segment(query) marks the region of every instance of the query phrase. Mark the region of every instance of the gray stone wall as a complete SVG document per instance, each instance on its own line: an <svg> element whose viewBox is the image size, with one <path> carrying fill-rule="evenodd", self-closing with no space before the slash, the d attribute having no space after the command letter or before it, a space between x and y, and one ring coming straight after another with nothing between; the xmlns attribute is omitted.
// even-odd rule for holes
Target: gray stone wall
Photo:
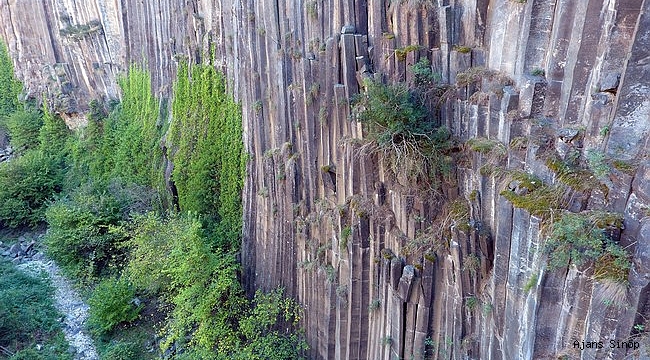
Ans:
<svg viewBox="0 0 650 360"><path fill-rule="evenodd" d="M18 72L33 97L43 92L71 122L81 122L88 99L119 97L116 79L132 63L144 64L152 73L155 92L166 98L179 60L202 61L207 49L214 48L215 63L227 73L230 86L243 106L246 150L251 154L244 194L243 278L249 291L283 286L305 306L304 326L311 346L310 356L319 359L419 359L426 353L433 358L470 358L493 359L626 356L625 350L588 350L582 353L572 347L573 340L628 339L650 315L648 303L650 224L650 164L648 160L649 104L647 63L650 2L635 0L510 0L382 1L350 0L205 1L65 0L1 1L0 6L0 35L9 45ZM534 173L549 183L558 181L539 156L547 147L562 152L595 150L633 165L634 172L612 170L604 181L606 187L574 195L571 210L600 209L625 213L621 242L634 256L624 306L610 306L617 289L594 280L591 267L547 271L542 250L542 220L514 207L499 194L507 185L492 176L481 175L480 168L491 159L472 152L459 168L456 180L442 187L445 202L460 199L469 205L471 227L452 226L449 238L433 239L449 246L432 257L406 252L406 244L442 216L440 198L425 197L406 182L393 180L377 158L361 156L349 139L364 137L358 124L350 121L348 99L360 90L360 79L372 72L391 82L413 80L408 67L426 56L445 83L455 84L458 73L480 66L500 72L495 79L459 89L441 108L443 121L461 141L480 136L508 144L516 138L531 139L526 148L512 147L497 165ZM567 138L561 129L579 129L584 135L580 141ZM402 59L394 51L411 45L420 46ZM467 263L476 257L479 267Z"/></svg>

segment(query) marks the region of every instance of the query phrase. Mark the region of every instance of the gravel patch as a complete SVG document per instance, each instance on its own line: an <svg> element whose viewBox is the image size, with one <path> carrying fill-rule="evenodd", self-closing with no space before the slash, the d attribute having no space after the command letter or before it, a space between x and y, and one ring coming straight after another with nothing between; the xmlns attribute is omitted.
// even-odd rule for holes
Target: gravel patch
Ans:
<svg viewBox="0 0 650 360"><path fill-rule="evenodd" d="M17 267L35 276L42 276L43 272L50 278L51 282L55 289L55 308L64 315L63 325L63 329L66 339L74 350L74 360L95 360L99 359L97 352L92 339L86 332L84 326L88 316L89 305L85 304L77 292L71 286L68 280L61 274L57 265L51 260L46 259L41 253L38 253L31 258L25 258Z"/></svg>

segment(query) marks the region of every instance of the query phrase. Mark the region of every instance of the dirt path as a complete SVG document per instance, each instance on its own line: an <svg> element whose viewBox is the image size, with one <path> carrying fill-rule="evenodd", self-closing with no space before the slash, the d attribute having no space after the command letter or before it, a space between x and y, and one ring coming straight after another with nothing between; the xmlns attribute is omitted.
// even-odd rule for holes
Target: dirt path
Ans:
<svg viewBox="0 0 650 360"><path fill-rule="evenodd" d="M47 274L50 279L55 290L55 308L64 315L64 324L63 329L66 339L75 350L74 360L95 360L99 359L93 341L84 329L85 322L88 317L88 305L84 303L80 296L71 286L68 280L60 274L58 266L51 260L45 259L42 254L36 254L34 257L26 259L22 264L17 265L18 268L37 276L43 272Z"/></svg>

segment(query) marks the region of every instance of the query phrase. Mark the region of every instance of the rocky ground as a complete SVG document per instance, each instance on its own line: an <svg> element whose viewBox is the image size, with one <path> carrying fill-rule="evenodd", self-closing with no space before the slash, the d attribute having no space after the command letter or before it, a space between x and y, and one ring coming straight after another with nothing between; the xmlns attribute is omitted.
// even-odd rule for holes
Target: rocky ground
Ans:
<svg viewBox="0 0 650 360"><path fill-rule="evenodd" d="M15 244L7 245L0 242L0 252L1 256L11 261L20 269L34 275L46 274L50 279L55 290L55 307L64 315L62 325L65 336L71 347L75 360L97 360L98 356L93 342L83 326L88 316L88 307L71 285L69 281L61 274L57 265L38 249L36 240L28 240L25 236L21 236Z"/></svg>

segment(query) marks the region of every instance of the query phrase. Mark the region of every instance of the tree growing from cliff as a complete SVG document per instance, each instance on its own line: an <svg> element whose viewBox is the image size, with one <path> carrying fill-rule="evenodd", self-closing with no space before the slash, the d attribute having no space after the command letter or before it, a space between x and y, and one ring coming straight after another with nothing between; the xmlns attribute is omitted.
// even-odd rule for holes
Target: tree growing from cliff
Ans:
<svg viewBox="0 0 650 360"><path fill-rule="evenodd" d="M364 154L379 155L381 160L389 171L399 178L401 176L414 179L430 188L436 188L440 176L448 173L452 160L446 155L451 145L450 132L444 127L438 127L421 101L405 84L384 84L375 80L368 80L364 82L365 91L352 99L353 110L352 117L363 124L365 141L361 149Z"/></svg>

